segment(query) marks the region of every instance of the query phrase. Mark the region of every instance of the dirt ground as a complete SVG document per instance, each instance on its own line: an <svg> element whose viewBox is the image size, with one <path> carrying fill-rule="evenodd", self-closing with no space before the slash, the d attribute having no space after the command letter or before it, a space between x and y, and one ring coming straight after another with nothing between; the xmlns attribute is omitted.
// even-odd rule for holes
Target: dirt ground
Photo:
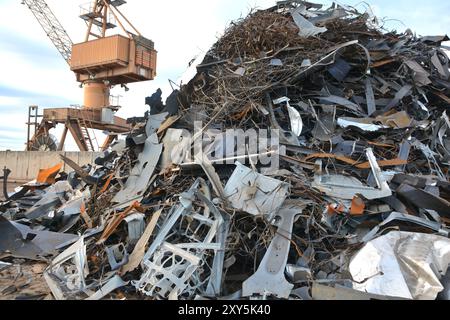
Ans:
<svg viewBox="0 0 450 320"><path fill-rule="evenodd" d="M0 300L53 300L50 290L47 285L43 276L43 273L46 267L46 264L40 263L25 263L20 266L18 262L7 268L0 271Z"/></svg>
<svg viewBox="0 0 450 320"><path fill-rule="evenodd" d="M51 300L53 299L50 291L43 277L43 272L46 267L46 264L37 262L32 262L24 263L24 261L12 260L12 266L5 269L0 269L0 300ZM8 192L13 192L15 188L23 184L20 183L8 183ZM12 259L5 258L0 260L4 262L10 262ZM0 191L0 201L4 201L3 193Z"/></svg>

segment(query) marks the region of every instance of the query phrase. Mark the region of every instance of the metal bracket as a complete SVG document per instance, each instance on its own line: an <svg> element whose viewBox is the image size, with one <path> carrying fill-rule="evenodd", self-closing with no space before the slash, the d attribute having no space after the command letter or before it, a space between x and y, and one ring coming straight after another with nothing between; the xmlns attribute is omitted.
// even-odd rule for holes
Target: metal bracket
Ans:
<svg viewBox="0 0 450 320"><path fill-rule="evenodd" d="M247 297L255 295L262 295L264 298L269 295L273 295L279 298L288 298L294 286L286 280L285 271L291 243L292 231L296 216L302 213L303 207L295 206L285 206L277 213L276 218L280 219L278 230L267 251L256 273L243 283L243 296Z"/></svg>

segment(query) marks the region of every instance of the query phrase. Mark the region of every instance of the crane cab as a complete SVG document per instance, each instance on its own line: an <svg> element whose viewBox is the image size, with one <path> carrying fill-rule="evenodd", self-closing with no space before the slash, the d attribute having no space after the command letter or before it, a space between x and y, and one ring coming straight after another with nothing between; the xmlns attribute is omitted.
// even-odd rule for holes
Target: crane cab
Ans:
<svg viewBox="0 0 450 320"><path fill-rule="evenodd" d="M83 83L90 80L94 79L98 81L107 81L112 85L117 85L150 80L154 79L156 75L157 52L152 41L141 36L126 37L121 35L115 35L72 45L72 55L70 63L71 70L76 73L78 81Z"/></svg>

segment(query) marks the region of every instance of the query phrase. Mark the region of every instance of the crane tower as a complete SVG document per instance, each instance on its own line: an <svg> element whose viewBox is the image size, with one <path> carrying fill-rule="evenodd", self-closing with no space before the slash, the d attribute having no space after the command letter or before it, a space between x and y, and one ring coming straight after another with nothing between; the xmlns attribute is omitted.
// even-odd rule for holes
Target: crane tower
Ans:
<svg viewBox="0 0 450 320"><path fill-rule="evenodd" d="M123 0L94 0L86 5L80 7L81 11L80 18L84 20L87 27L84 42L74 44L66 31L48 6L45 0L22 0L23 4L27 5L49 38L73 71L84 90L84 96L82 108L67 108L45 109L42 116L38 116L36 106L30 108L28 125L36 125L33 137L29 128L27 150L49 150L49 145L42 145L42 141L50 141L42 137L49 137L49 130L59 124L64 124L65 128L59 143L52 143L52 149L63 150L66 135L70 131L81 151L94 151L94 146L88 129L97 129L109 132L107 140L102 144L102 150L106 149L120 134L128 132L130 128L124 119L114 116L120 107L110 99L110 90L113 86L120 85L124 87L130 83L153 80L156 75L157 52L152 41L142 36L122 12L119 7L127 3ZM122 33L109 34L111 29L121 28ZM42 121L38 124L37 117L42 117ZM35 121L30 120L34 115Z"/></svg>

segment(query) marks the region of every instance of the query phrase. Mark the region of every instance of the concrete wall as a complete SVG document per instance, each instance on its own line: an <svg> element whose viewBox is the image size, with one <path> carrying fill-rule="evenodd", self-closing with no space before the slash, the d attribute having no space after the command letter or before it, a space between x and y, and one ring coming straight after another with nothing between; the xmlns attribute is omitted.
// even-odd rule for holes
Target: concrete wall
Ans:
<svg viewBox="0 0 450 320"><path fill-rule="evenodd" d="M52 167L63 162L59 156L61 154L69 158L81 166L94 162L94 160L102 153L84 152L24 152L2 151L0 154L0 175L2 175L2 170L5 166L12 171L8 180L12 182L16 181L23 182L27 182L36 179L40 169L44 169ZM74 171L70 167L64 164L62 169L66 172Z"/></svg>

